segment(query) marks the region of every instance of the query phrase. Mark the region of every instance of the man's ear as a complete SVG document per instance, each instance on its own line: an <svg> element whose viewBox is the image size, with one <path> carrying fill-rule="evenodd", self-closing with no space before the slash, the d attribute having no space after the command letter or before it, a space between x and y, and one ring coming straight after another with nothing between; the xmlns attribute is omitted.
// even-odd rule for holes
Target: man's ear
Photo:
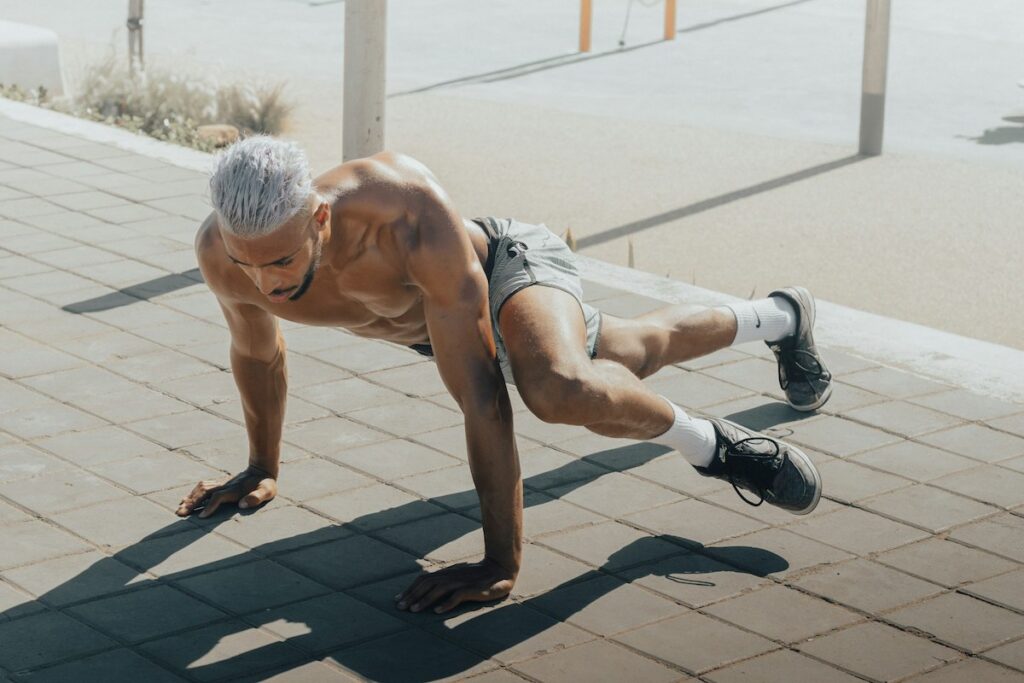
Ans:
<svg viewBox="0 0 1024 683"><path fill-rule="evenodd" d="M314 218L317 224L318 229L321 230L325 227L330 217L330 205L326 202L321 202L314 212Z"/></svg>

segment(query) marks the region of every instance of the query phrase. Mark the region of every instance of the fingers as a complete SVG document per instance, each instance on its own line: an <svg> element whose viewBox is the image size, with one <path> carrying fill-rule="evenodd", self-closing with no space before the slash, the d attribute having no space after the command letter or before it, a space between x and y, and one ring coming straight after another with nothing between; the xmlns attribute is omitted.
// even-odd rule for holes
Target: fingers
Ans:
<svg viewBox="0 0 1024 683"><path fill-rule="evenodd" d="M431 574L420 574L407 589L396 597L397 605L398 609L405 610L411 604L420 598L431 586L431 581L436 580Z"/></svg>
<svg viewBox="0 0 1024 683"><path fill-rule="evenodd" d="M205 506L198 516L201 518L207 518L214 514L221 504L227 502L233 502L238 500L238 491L227 489L222 489L215 492L213 492Z"/></svg>
<svg viewBox="0 0 1024 683"><path fill-rule="evenodd" d="M276 496L277 490L276 481L268 478L261 481L257 488L246 496L238 503L238 507L244 509L257 507L271 500Z"/></svg>
<svg viewBox="0 0 1024 683"><path fill-rule="evenodd" d="M444 613L449 611L465 601L470 600L477 600L486 599L479 591L471 589L461 589L455 591L443 602L434 609L435 613Z"/></svg>
<svg viewBox="0 0 1024 683"><path fill-rule="evenodd" d="M221 482L209 481L202 481L197 484L190 493L181 500L178 508L176 514L183 517L192 513L196 508L201 506L212 493L221 486Z"/></svg>
<svg viewBox="0 0 1024 683"><path fill-rule="evenodd" d="M418 612L429 607L451 593L454 587L450 581L444 581L433 585L429 591L417 601L412 604L410 611L414 612Z"/></svg>

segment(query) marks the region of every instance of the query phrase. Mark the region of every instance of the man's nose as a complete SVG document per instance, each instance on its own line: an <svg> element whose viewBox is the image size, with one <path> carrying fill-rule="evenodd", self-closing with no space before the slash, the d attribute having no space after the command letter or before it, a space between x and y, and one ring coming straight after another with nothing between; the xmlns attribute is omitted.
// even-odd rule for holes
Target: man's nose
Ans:
<svg viewBox="0 0 1024 683"><path fill-rule="evenodd" d="M256 283L261 292L265 295L268 295L278 287L278 279L264 269L259 269L256 274Z"/></svg>

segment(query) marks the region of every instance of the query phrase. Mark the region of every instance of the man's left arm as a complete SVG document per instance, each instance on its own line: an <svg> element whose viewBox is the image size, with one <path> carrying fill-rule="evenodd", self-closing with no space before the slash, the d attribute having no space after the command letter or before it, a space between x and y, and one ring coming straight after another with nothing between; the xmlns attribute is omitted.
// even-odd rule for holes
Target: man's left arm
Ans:
<svg viewBox="0 0 1024 683"><path fill-rule="evenodd" d="M434 606L437 612L446 612L462 602L498 599L510 593L520 567L522 530L522 483L512 424L512 413L505 384L497 364L488 303L487 280L462 221L441 189L426 191L421 212L419 241L409 254L409 273L423 292L428 329L440 375L464 413L469 463L480 502L486 555L481 562L455 565L420 577L396 599L399 608L419 611Z"/></svg>

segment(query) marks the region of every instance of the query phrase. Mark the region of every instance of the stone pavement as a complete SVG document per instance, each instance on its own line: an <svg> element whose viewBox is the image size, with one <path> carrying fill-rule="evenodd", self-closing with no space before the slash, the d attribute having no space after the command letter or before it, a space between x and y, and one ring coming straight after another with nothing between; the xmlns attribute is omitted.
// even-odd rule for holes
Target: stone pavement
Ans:
<svg viewBox="0 0 1024 683"><path fill-rule="evenodd" d="M826 498L806 519L743 504L729 486L697 476L678 454L538 421L512 393L526 489L526 561L512 600L443 616L397 612L391 599L420 569L478 557L482 543L459 415L430 362L403 348L355 338L339 331L285 324L292 379L279 498L255 513L180 520L171 511L195 481L237 471L246 460L246 442L219 309L195 270L191 244L198 220L207 214L202 174L110 146L0 118L0 405L0 681L338 680L617 681L1024 681L1024 408L826 350L838 381L833 399L819 414L798 415L781 403L773 363L763 345L744 346L667 369L647 382L691 410L734 419L802 444L821 466ZM609 313L637 314L659 303L587 281L587 297Z"/></svg>

